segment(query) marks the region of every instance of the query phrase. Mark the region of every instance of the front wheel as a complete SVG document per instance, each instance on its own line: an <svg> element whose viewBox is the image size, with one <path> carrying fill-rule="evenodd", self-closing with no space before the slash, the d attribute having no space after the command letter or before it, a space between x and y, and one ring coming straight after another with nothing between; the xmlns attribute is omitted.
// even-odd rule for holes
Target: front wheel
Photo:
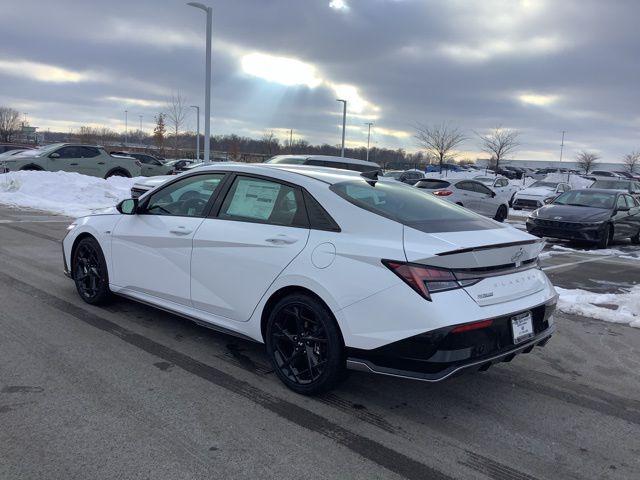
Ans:
<svg viewBox="0 0 640 480"><path fill-rule="evenodd" d="M640 244L640 229L636 235L632 237L631 238L631 243L635 245L636 245Z"/></svg>
<svg viewBox="0 0 640 480"><path fill-rule="evenodd" d="M603 249L608 247L612 238L613 231L611 225L612 224L606 224L606 225L601 234L601 236L598 242L598 248L602 248Z"/></svg>
<svg viewBox="0 0 640 480"><path fill-rule="evenodd" d="M337 324L331 313L319 299L307 294L290 294L279 301L272 310L267 321L265 336L267 352L277 375L286 386L297 393L307 395L315 395L332 389L344 376L346 368L343 341Z"/></svg>
<svg viewBox="0 0 640 480"><path fill-rule="evenodd" d="M505 221L508 215L508 211L506 207L504 205L500 205L498 209L494 218L495 221L501 222L501 223Z"/></svg>
<svg viewBox="0 0 640 480"><path fill-rule="evenodd" d="M108 284L108 275L107 268L103 253L99 244L93 237L88 237L81 240L76 247L74 253L72 260L73 277L78 293L85 302L94 305L105 303L111 295Z"/></svg>

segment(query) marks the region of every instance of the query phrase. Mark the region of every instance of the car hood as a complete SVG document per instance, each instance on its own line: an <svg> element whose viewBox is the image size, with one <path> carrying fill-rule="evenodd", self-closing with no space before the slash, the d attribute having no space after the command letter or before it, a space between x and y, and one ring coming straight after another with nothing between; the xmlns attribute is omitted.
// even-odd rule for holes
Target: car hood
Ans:
<svg viewBox="0 0 640 480"><path fill-rule="evenodd" d="M176 178L175 176L165 175L159 176L147 177L141 180L135 182L133 186L136 187L140 187L150 189L162 184L171 179Z"/></svg>
<svg viewBox="0 0 640 480"><path fill-rule="evenodd" d="M597 222L606 220L611 217L611 210L592 207L583 207L564 205L551 204L542 207L535 211L532 217L548 220L554 220L572 222Z"/></svg>
<svg viewBox="0 0 640 480"><path fill-rule="evenodd" d="M536 196L545 197L550 195L554 193L555 189L547 187L531 187L520 190L517 195Z"/></svg>

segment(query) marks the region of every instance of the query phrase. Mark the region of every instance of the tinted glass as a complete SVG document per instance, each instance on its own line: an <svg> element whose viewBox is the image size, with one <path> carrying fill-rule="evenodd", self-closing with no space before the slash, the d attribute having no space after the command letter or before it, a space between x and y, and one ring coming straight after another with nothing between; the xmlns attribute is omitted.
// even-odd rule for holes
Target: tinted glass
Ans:
<svg viewBox="0 0 640 480"><path fill-rule="evenodd" d="M100 155L100 153L98 149L93 147L81 147L82 149L82 157L87 158L92 158L96 157Z"/></svg>
<svg viewBox="0 0 640 480"><path fill-rule="evenodd" d="M629 190L630 182L623 180L616 180L610 179L612 180L598 180L594 182L591 186L591 188L609 189L616 190Z"/></svg>
<svg viewBox="0 0 640 480"><path fill-rule="evenodd" d="M442 180L434 179L423 179L416 183L415 187L426 189L430 189L432 190L446 188L450 186L450 182Z"/></svg>
<svg viewBox="0 0 640 480"><path fill-rule="evenodd" d="M494 181L495 180L491 177L476 177L475 180L488 185L492 185Z"/></svg>
<svg viewBox="0 0 640 480"><path fill-rule="evenodd" d="M224 175L222 174L207 174L188 177L171 184L152 194L144 212L145 214L195 217L200 217L204 215L207 204L218 186Z"/></svg>
<svg viewBox="0 0 640 480"><path fill-rule="evenodd" d="M574 190L562 194L555 199L553 204L581 206L608 209L612 209L615 201L616 193L600 192L593 192L581 190Z"/></svg>
<svg viewBox="0 0 640 480"><path fill-rule="evenodd" d="M636 205L636 201L631 196L627 195L625 195L625 199L628 207L630 208L634 208Z"/></svg>
<svg viewBox="0 0 640 480"><path fill-rule="evenodd" d="M68 146L61 148L54 153L59 153L60 157L58 157L64 159L77 158L81 158L82 154L82 148L75 146Z"/></svg>
<svg viewBox="0 0 640 480"><path fill-rule="evenodd" d="M427 233L495 229L504 227L488 219L453 204L437 198L432 194L410 186L395 182L377 182L370 184L363 180L355 180L331 185L331 190L349 202L363 209Z"/></svg>
<svg viewBox="0 0 640 480"><path fill-rule="evenodd" d="M350 164L349 169L360 172L368 172L376 170L378 170L380 167L376 165L351 164ZM421 178L421 176L418 177Z"/></svg>
<svg viewBox="0 0 640 480"><path fill-rule="evenodd" d="M458 182L455 186L459 189L467 191L476 192L476 190L473 182L465 181L461 182Z"/></svg>
<svg viewBox="0 0 640 480"><path fill-rule="evenodd" d="M476 192L487 195L491 195L492 191L487 187L479 182L470 182Z"/></svg>
<svg viewBox="0 0 640 480"><path fill-rule="evenodd" d="M256 222L287 226L303 226L308 223L306 219L306 213L301 198L300 192L292 187L273 181L257 178L237 176L225 199L218 217L225 219Z"/></svg>

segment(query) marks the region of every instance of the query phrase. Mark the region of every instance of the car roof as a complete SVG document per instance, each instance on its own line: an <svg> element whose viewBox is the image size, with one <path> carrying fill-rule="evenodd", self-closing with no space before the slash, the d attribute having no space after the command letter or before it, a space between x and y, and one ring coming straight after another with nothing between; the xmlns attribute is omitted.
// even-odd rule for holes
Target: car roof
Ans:
<svg viewBox="0 0 640 480"><path fill-rule="evenodd" d="M575 189L571 191L574 192L580 192L601 193L620 193L618 192L625 193L629 193L624 190L613 189L591 188L583 188L581 189Z"/></svg>
<svg viewBox="0 0 640 480"><path fill-rule="evenodd" d="M362 165L375 166L375 168L381 168L378 164L368 161L346 157L335 156L325 155L295 155L278 155L270 158L304 158L308 160L320 160L329 162L357 164Z"/></svg>

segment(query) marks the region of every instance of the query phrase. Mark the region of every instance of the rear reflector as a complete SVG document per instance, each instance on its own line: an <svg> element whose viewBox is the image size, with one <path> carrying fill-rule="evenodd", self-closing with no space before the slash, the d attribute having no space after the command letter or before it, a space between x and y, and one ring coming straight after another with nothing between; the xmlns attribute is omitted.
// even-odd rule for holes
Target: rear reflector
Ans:
<svg viewBox="0 0 640 480"><path fill-rule="evenodd" d="M489 319L490 320L485 320L466 324L457 326L452 329L451 333L461 333L479 329L486 328L492 325L493 320Z"/></svg>
<svg viewBox="0 0 640 480"><path fill-rule="evenodd" d="M454 193L450 190L435 190L437 191L433 191L432 193L437 196L448 196L453 194Z"/></svg>

